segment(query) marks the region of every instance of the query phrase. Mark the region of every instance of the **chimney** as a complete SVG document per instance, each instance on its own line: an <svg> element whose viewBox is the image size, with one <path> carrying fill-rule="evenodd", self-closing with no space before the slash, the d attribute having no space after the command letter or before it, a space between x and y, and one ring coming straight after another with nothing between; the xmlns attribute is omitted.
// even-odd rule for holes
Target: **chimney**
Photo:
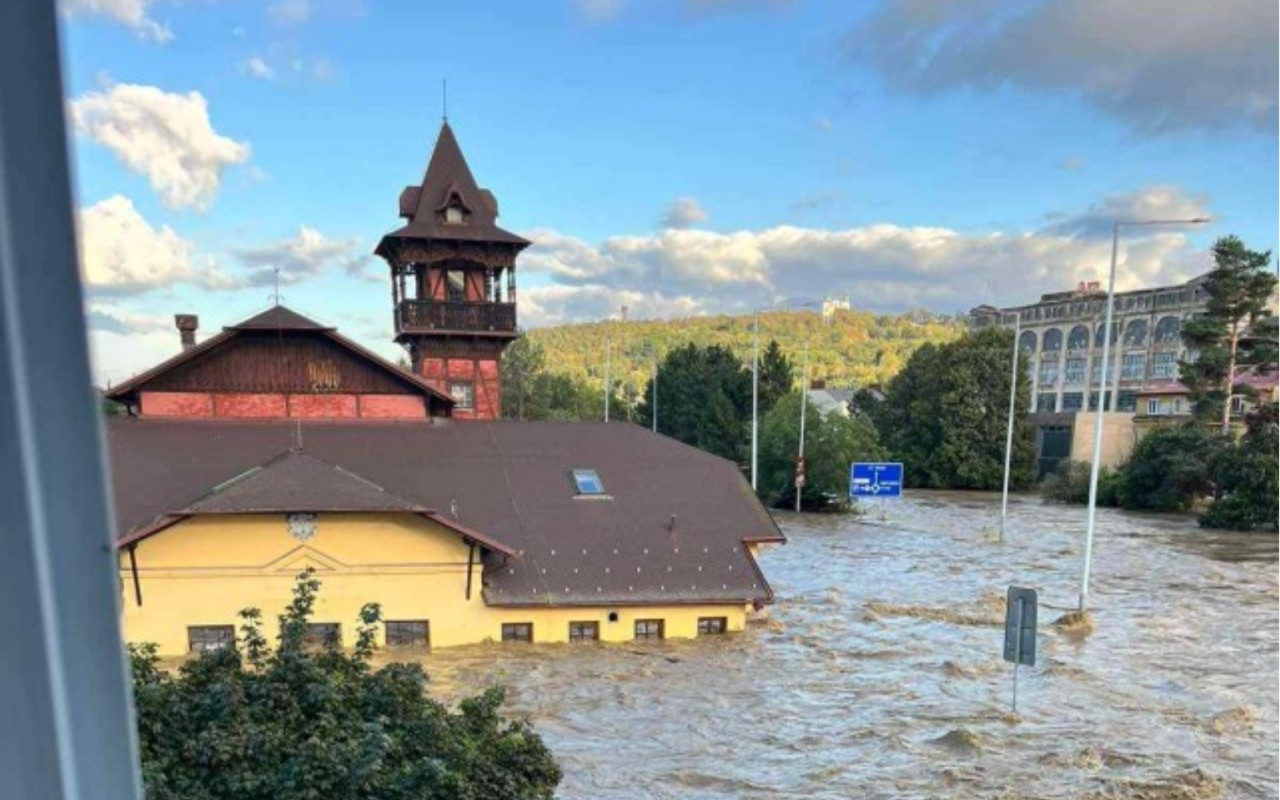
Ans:
<svg viewBox="0 0 1280 800"><path fill-rule="evenodd" d="M198 328L198 316L191 314L176 314L174 318L176 326L180 333L181 344L184 351L191 349L196 345L196 340L195 335Z"/></svg>

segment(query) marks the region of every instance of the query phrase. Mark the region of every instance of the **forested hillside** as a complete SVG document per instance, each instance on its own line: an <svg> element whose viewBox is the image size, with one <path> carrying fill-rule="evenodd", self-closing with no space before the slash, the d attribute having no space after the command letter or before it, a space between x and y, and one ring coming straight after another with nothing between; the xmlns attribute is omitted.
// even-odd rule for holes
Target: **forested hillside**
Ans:
<svg viewBox="0 0 1280 800"><path fill-rule="evenodd" d="M760 315L760 337L762 349L773 338L799 369L805 344L809 343L811 376L835 387L861 386L883 382L897 373L917 347L928 342L941 343L956 340L965 326L957 319L918 311L896 316L857 311L838 311L828 321L815 311L775 311ZM750 363L752 342L752 319L751 315L695 317L661 321L608 321L529 330L526 334L545 353L544 371L564 375L602 389L607 336L611 344L613 381L618 393L635 398L650 377L654 353L660 357L685 344L718 345L731 349L745 363Z"/></svg>

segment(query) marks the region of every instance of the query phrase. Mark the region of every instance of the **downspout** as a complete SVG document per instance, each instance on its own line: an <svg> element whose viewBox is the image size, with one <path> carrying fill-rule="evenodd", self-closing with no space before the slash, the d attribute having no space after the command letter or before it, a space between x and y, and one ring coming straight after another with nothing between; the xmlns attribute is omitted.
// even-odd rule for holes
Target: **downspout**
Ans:
<svg viewBox="0 0 1280 800"><path fill-rule="evenodd" d="M470 601L472 594L473 566L474 565L475 541L468 541L469 545L467 567L466 590L466 600Z"/></svg>
<svg viewBox="0 0 1280 800"><path fill-rule="evenodd" d="M136 544L129 544L128 551L131 571L135 594L136 606L141 607L143 603L138 570L136 560Z"/></svg>

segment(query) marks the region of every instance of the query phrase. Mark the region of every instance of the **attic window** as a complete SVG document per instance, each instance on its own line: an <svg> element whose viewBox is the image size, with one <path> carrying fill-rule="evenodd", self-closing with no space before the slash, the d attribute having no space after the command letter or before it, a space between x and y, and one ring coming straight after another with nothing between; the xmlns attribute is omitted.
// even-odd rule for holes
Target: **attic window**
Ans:
<svg viewBox="0 0 1280 800"><path fill-rule="evenodd" d="M605 494L603 485L595 470L587 469L574 469L572 476L579 496L600 496Z"/></svg>
<svg viewBox="0 0 1280 800"><path fill-rule="evenodd" d="M445 222L452 224L462 224L465 220L464 209L460 205L452 204L445 208Z"/></svg>

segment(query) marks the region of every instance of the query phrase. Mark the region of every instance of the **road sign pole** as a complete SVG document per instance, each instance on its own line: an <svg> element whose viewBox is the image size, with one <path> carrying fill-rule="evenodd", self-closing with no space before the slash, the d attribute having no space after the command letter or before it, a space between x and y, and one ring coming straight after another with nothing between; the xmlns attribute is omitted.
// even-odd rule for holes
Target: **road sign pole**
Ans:
<svg viewBox="0 0 1280 800"><path fill-rule="evenodd" d="M1016 715L1017 711L1017 707L1018 685L1019 663L1015 661L1013 672L1012 710Z"/></svg>

